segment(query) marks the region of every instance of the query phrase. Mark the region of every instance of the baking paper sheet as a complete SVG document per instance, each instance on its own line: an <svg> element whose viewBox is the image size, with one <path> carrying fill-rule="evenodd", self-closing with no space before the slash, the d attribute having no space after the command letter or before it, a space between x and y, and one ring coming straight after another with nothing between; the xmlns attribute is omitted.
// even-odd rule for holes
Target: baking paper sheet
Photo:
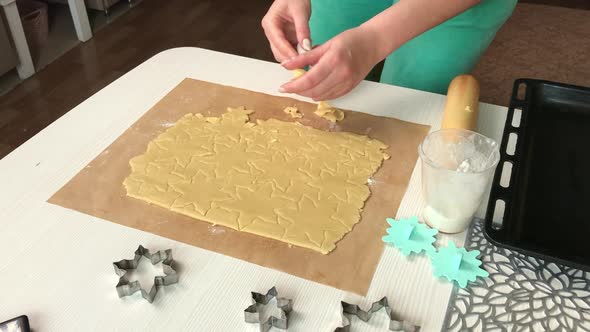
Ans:
<svg viewBox="0 0 590 332"><path fill-rule="evenodd" d="M429 127L395 119L348 111L343 121L333 124L312 114L317 105L283 97L278 97L241 89L186 78L56 193L48 202L124 225L281 271L310 280L362 295L366 294L383 249L382 237L387 226L384 218L395 216L417 160L418 145L428 133ZM393 157L386 161L370 182L371 196L367 201L360 222L337 245L334 251L326 255L307 249L291 246L278 241L238 231L190 218L127 196L122 181L130 173L129 160L145 151L148 142L172 125L186 113L201 113L207 116L219 116L229 107L245 106L256 111L251 116L251 120L274 118L285 121L297 120L306 125L324 130L345 131L368 135L390 145L386 152ZM287 105L297 107L305 116L301 119L293 119L282 111Z"/></svg>

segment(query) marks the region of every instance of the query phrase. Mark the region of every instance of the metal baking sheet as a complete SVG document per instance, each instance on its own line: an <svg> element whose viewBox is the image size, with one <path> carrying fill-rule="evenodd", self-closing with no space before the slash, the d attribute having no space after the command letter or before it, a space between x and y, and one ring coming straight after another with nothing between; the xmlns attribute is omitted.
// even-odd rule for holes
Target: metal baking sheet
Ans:
<svg viewBox="0 0 590 332"><path fill-rule="evenodd" d="M486 217L485 234L494 244L514 249L537 257L586 270L590 269L590 89L566 84L521 78L515 82L514 88L501 146L501 159L494 178ZM502 181L502 174L512 167L509 181ZM511 148L510 140L516 141L515 148Z"/></svg>

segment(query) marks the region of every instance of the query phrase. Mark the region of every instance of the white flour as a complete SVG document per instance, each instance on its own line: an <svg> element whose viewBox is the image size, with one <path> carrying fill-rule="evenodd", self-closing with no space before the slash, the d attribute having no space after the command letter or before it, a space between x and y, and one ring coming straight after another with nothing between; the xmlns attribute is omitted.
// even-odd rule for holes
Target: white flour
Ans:
<svg viewBox="0 0 590 332"><path fill-rule="evenodd" d="M426 139L421 151L422 162L422 189L427 205L423 213L425 221L431 226L443 232L450 233L456 233L465 230L480 205L495 167L490 167L497 164L499 156L495 142L477 134L466 132L465 136L458 136ZM426 161L424 155L428 156Z"/></svg>

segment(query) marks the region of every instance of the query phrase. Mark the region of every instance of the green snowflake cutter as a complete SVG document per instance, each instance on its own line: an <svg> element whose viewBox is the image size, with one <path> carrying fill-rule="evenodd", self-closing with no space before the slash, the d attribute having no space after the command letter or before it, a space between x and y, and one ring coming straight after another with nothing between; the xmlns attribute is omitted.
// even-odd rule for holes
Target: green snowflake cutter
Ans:
<svg viewBox="0 0 590 332"><path fill-rule="evenodd" d="M429 228L427 225L419 222L417 217L412 217L408 219L401 219L397 221L391 218L387 218L386 220L390 226L387 230L388 235L383 236L382 240L386 243L392 244L400 250L404 256L408 256L413 252L418 254L423 251L427 253L436 251L433 244L436 240L434 236L438 233L438 230Z"/></svg>
<svg viewBox="0 0 590 332"><path fill-rule="evenodd" d="M444 277L451 281L455 281L461 288L465 288L469 282L475 281L477 277L486 277L490 274L479 266L483 263L477 258L480 254L479 250L468 251L464 248L457 248L453 241L449 241L448 246L440 248L437 252L431 254L430 256L434 271L434 275L439 278Z"/></svg>

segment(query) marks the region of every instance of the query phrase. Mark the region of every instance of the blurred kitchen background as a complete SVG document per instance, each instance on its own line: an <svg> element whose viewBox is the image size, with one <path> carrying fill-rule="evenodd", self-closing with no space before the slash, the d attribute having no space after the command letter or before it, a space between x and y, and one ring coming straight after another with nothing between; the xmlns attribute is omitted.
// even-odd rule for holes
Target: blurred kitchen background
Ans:
<svg viewBox="0 0 590 332"><path fill-rule="evenodd" d="M0 0L2 7L0 18L0 159L8 153L91 95L153 55L168 48L187 46L201 47L269 61L274 61L260 25L261 20L272 0L243 1L231 0L77 0ZM507 106L513 81L518 78L537 78L586 86L590 86L590 0L525 0L519 2L513 15L499 33L473 73L481 83L481 101ZM31 65L22 54L26 47L30 55ZM15 32L15 26L22 26L22 33Z"/></svg>

